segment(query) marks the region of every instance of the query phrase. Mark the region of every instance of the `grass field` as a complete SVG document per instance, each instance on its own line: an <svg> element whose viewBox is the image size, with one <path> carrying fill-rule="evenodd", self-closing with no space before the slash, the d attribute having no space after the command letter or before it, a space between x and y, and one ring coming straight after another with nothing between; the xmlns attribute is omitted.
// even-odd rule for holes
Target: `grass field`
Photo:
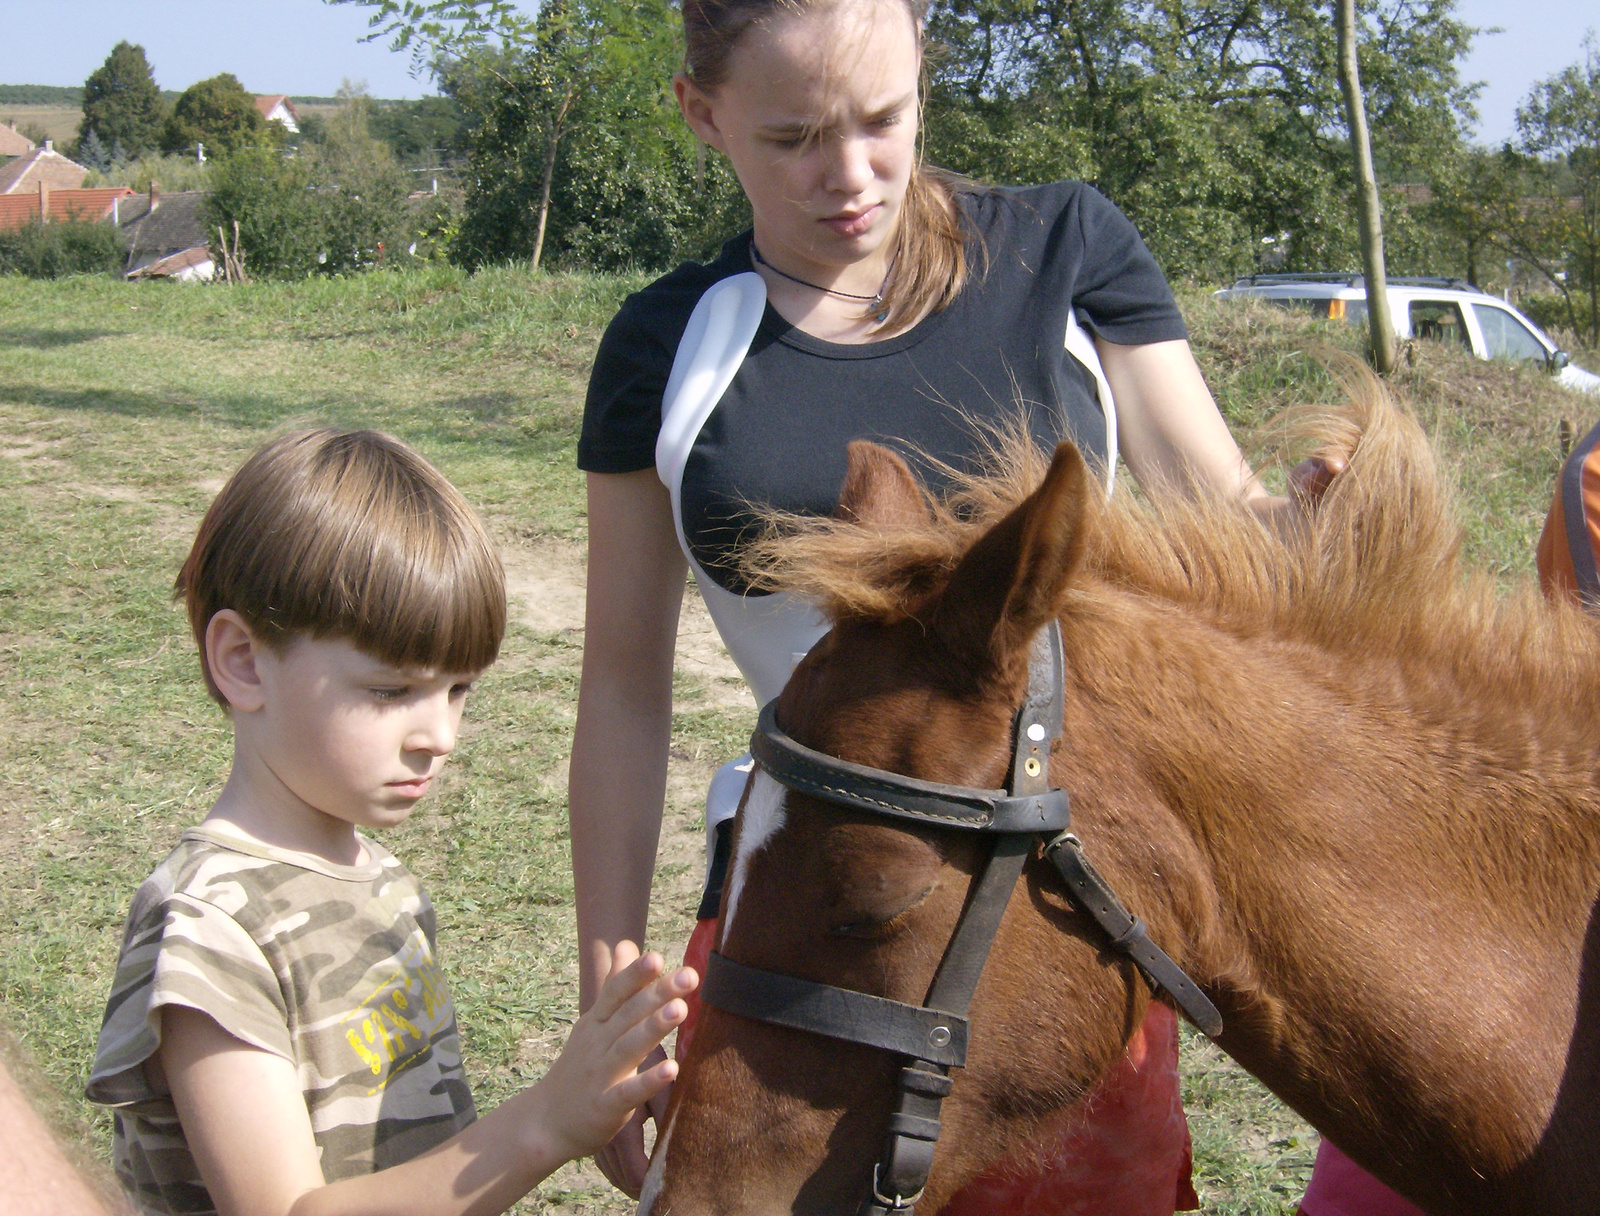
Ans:
<svg viewBox="0 0 1600 1216"><path fill-rule="evenodd" d="M20 129L32 124L42 129L48 138L54 141L58 146L67 141L76 138L83 111L79 105L0 104L0 123L9 124L14 123Z"/></svg>
<svg viewBox="0 0 1600 1216"><path fill-rule="evenodd" d="M481 683L456 760L414 819L387 839L432 890L479 1106L490 1107L543 1070L573 1017L577 997L563 790L581 646L583 502L573 457L584 380L600 330L633 280L437 270L338 281L191 289L84 279L45 284L0 278L0 703L0 1013L14 1038L13 1065L35 1079L44 1107L87 1167L102 1170L109 1124L79 1099L130 893L183 828L203 815L225 769L229 733L205 695L169 585L208 499L246 452L275 430L312 421L381 426L417 444L483 510L505 552L517 617L499 665ZM1451 352L1426 351L1397 378L1463 488L1471 556L1508 580L1525 577L1556 469L1556 420L1596 411L1533 373L1474 363ZM1193 1040L1185 1044L1186 1089L1207 1213L1292 1213L1317 1137L1222 1056ZM715 764L743 749L754 711L699 614L686 619L680 653L668 812L651 935L666 950L682 946L699 882L699 795ZM1198 292L1183 298L1209 378L1238 432L1258 447L1281 405L1335 396L1331 381L1300 352L1317 343L1352 346L1353 334L1260 308L1223 309ZM523 1206L528 1212L609 1213L628 1209L590 1167L562 1170Z"/></svg>

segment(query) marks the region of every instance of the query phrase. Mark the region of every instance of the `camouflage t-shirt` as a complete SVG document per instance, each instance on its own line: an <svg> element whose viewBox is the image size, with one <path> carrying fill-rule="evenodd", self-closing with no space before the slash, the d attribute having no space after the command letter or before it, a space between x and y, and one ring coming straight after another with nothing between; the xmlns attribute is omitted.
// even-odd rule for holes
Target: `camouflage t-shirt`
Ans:
<svg viewBox="0 0 1600 1216"><path fill-rule="evenodd" d="M362 837L368 860L349 867L261 844L219 824L186 830L175 849L140 887L132 907L86 1093L92 1101L114 1108L114 1160L119 1179L142 1212L189 1216L214 1212L169 1095L155 1092L143 1065L159 1047L161 1005L189 1006L210 1016L229 1034L295 1065L327 1182L375 1171L413 1158L463 1129L476 1115L463 1069L453 1005L435 958L435 913L416 879L381 845Z"/></svg>

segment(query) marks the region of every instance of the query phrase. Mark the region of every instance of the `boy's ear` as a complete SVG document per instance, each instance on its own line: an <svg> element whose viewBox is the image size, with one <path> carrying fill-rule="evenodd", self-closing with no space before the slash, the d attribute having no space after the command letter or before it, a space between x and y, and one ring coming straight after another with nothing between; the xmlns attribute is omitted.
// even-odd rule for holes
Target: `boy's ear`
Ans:
<svg viewBox="0 0 1600 1216"><path fill-rule="evenodd" d="M232 609L224 609L213 615L207 625L205 636L205 651L208 669L215 684L233 710L252 713L263 705L262 685L257 663L260 643L242 617Z"/></svg>

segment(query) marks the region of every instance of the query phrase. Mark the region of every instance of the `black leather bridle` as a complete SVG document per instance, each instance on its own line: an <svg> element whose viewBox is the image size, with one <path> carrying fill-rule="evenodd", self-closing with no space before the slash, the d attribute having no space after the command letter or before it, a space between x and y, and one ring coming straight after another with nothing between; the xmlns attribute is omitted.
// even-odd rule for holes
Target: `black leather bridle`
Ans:
<svg viewBox="0 0 1600 1216"><path fill-rule="evenodd" d="M1132 959L1154 990L1165 989L1195 1025L1212 1038L1222 1033L1221 1015L1187 975L1149 938L1143 921L1129 914L1087 858L1071 828L1068 792L1049 786L1050 743L1060 737L1064 713L1064 668L1060 626L1052 621L1030 652L1029 691L1015 718L1013 762L1007 789L983 789L917 780L831 757L792 741L777 725L775 700L762 708L751 751L768 776L790 789L849 808L922 824L984 833L994 839L923 1004L918 1006L750 967L713 951L701 993L705 1002L739 1016L885 1050L910 1061L901 1068L884 1153L874 1168L870 1195L860 1207L860 1216L909 1216L925 1188L940 1130L940 1103L951 1091L950 1069L965 1065L968 1039L967 1010L1015 884L1037 841L1061 874L1072 896L1106 933L1112 947Z"/></svg>

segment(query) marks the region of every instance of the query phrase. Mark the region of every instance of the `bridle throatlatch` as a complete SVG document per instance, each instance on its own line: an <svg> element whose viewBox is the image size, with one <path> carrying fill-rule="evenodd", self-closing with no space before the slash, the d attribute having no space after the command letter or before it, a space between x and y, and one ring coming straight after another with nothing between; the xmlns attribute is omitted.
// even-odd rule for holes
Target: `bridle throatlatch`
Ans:
<svg viewBox="0 0 1600 1216"><path fill-rule="evenodd" d="M965 1064L968 1040L968 1008L1010 897L1036 841L1061 874L1072 897L1108 936L1110 946L1131 959L1154 989L1165 990L1199 1030L1214 1038L1223 1030L1219 1012L1188 976L1148 936L1144 922L1127 912L1071 833L1068 792L1049 786L1049 749L1061 733L1064 713L1064 658L1059 624L1052 621L1031 649L1029 691L1015 718L1013 765L1006 789L983 789L918 780L827 756L793 741L777 726L775 701L764 706L751 745L752 754L769 777L792 790L852 809L923 824L984 833L994 841L921 1007L746 966L713 951L701 992L704 1002L739 1016L884 1050L903 1058L884 1152L874 1168L870 1195L860 1207L860 1216L909 1215L924 1192L940 1130L940 1103L952 1090L951 1069Z"/></svg>

